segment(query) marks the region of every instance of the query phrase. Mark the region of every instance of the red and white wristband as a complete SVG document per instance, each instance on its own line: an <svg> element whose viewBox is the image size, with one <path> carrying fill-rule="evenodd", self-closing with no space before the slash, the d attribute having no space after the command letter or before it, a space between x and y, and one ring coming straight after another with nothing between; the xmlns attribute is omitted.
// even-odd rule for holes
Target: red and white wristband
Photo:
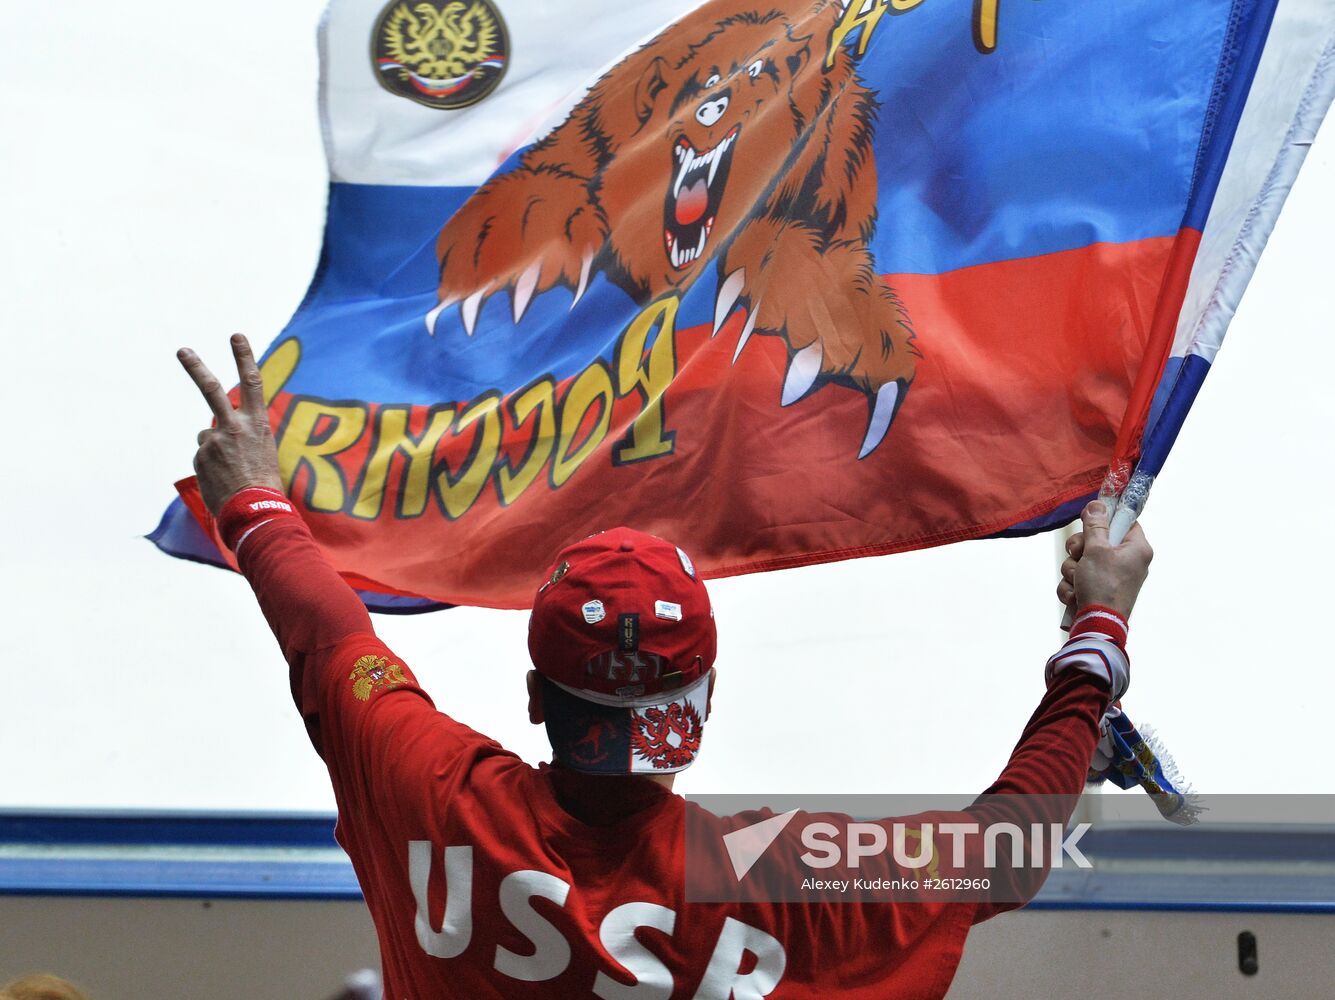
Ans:
<svg viewBox="0 0 1335 1000"><path fill-rule="evenodd" d="M268 487L249 487L239 491L226 501L216 519L219 535L224 543L234 554L238 553L243 542L254 530L274 520L289 517L299 517L293 505L282 491Z"/></svg>
<svg viewBox="0 0 1335 1000"><path fill-rule="evenodd" d="M1128 622L1120 613L1107 607L1092 605L1081 608L1073 623L1067 640L1061 649L1048 660L1045 670L1045 680L1049 688L1061 672L1078 670L1103 679L1109 684L1111 701L1117 701L1124 695L1129 685L1129 661L1125 649L1128 633Z"/></svg>
<svg viewBox="0 0 1335 1000"><path fill-rule="evenodd" d="M1069 633L1071 637L1084 634L1098 633L1108 637L1124 650L1128 634L1128 623L1120 613L1108 607L1096 605L1089 605L1080 610L1073 621Z"/></svg>

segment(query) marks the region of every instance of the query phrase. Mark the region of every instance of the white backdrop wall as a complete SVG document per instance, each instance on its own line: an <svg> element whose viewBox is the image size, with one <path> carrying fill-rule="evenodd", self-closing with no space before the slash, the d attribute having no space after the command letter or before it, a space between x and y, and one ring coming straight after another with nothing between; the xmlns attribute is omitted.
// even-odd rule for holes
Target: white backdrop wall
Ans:
<svg viewBox="0 0 1335 1000"><path fill-rule="evenodd" d="M318 257L326 182L317 117L315 31L322 0L204 5L72 3L0 6L0 135L0 312L5 332L3 541L6 699L0 730L0 806L332 810L332 795L288 699L285 668L241 578L164 557L144 540L189 464L206 412L172 355L188 343L223 371L228 333L239 329L267 344L299 302ZM1334 658L1310 640L1328 618L1335 547L1332 370L1330 241L1335 224L1335 138L1318 139L1212 374L1154 494L1145 522L1159 555L1132 625L1132 717L1157 723L1195 784L1207 791L1335 791L1326 756L1327 707L1335 698ZM689 791L976 791L994 778L1041 691L1041 663L1057 642L1054 542L1042 535L718 582L713 587L720 628L720 678L703 758L678 786ZM377 619L382 633L446 710L536 762L546 749L543 734L524 720L525 615L463 608L424 617Z"/></svg>

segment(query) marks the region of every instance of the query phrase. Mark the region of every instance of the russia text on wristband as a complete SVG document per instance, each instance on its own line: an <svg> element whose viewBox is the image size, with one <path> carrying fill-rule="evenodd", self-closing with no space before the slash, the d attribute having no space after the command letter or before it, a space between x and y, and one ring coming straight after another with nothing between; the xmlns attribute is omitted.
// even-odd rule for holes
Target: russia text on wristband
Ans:
<svg viewBox="0 0 1335 1000"><path fill-rule="evenodd" d="M299 516L291 502L281 491L270 487L249 487L239 491L226 501L216 519L220 536L225 545L236 554L247 536L258 527L276 518Z"/></svg>

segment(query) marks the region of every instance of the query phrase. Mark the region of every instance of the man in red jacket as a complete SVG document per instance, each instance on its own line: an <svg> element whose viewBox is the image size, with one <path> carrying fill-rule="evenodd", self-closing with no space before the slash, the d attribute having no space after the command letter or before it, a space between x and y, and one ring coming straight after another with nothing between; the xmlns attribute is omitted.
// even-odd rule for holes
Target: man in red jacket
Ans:
<svg viewBox="0 0 1335 1000"><path fill-rule="evenodd" d="M529 718L548 727L555 762L535 768L435 708L406 665L377 638L362 602L326 561L283 491L258 370L244 336L231 340L240 378L238 409L193 351L178 356L214 412L215 426L200 433L195 465L202 496L252 588L290 666L292 693L316 750L328 766L338 806L337 836L353 863L379 935L387 998L502 997L695 998L942 997L948 988L971 924L1018 905L1036 890L1045 870L995 875L1012 890L995 898L843 904L822 896L809 902L690 902L687 898L686 830L703 824L715 842L769 814L713 818L671 792L673 779L699 752L714 679L715 629L708 594L687 554L666 542L625 528L600 533L562 550L537 594L530 626ZM1069 642L1047 662L1047 690L998 781L969 809L933 817L956 824L1068 819L1094 752L1102 715L1127 687L1126 623L1152 555L1138 527L1120 547L1109 545L1103 507L1091 503L1062 571L1058 597L1079 611ZM971 846L951 871L978 874L982 855ZM872 872L897 873L884 859Z"/></svg>

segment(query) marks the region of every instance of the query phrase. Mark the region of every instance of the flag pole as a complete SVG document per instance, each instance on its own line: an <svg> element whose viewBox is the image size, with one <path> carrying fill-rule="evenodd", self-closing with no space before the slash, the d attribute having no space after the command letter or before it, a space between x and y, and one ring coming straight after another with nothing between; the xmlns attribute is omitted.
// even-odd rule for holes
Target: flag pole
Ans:
<svg viewBox="0 0 1335 1000"><path fill-rule="evenodd" d="M1097 498L1107 508L1109 519L1109 543L1115 546L1121 544L1145 507L1155 476L1138 468L1128 476L1126 463L1108 470ZM1058 568L1066 557L1065 546L1068 539L1073 536L1077 522L1073 521L1060 531L1058 542ZM1076 609L1065 606L1060 625L1061 631L1069 631L1073 623Z"/></svg>
<svg viewBox="0 0 1335 1000"><path fill-rule="evenodd" d="M1143 511L1155 478L1153 474L1137 469L1119 494L1110 500L1104 498L1102 492L1099 498L1114 505L1110 508L1109 541L1113 546L1120 545Z"/></svg>

